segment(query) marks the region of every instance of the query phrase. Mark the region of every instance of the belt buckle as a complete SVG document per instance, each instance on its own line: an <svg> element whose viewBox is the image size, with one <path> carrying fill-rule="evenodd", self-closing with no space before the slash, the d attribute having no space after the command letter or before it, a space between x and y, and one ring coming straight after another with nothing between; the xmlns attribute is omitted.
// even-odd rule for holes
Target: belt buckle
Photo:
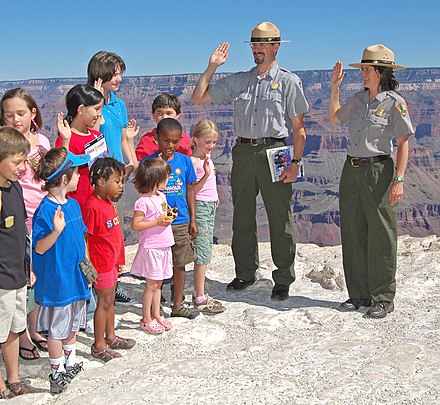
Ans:
<svg viewBox="0 0 440 405"><path fill-rule="evenodd" d="M359 164L355 164L354 161L355 159L359 159L357 158L352 157L350 160L350 164L351 162L352 167L357 168L355 167L360 167L360 166Z"/></svg>
<svg viewBox="0 0 440 405"><path fill-rule="evenodd" d="M258 139L256 138L250 138L250 142L251 146L256 147L254 146L258 146Z"/></svg>

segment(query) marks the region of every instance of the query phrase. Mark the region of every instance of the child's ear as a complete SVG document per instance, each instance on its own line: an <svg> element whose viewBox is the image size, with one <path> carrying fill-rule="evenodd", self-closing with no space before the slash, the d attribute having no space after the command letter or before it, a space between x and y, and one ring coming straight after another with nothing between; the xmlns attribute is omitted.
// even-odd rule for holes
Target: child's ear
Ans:
<svg viewBox="0 0 440 405"><path fill-rule="evenodd" d="M154 140L157 145L158 143L158 139L157 130L154 134Z"/></svg>
<svg viewBox="0 0 440 405"><path fill-rule="evenodd" d="M32 120L35 119L36 115L36 108L32 108L31 112L31 116Z"/></svg>
<svg viewBox="0 0 440 405"><path fill-rule="evenodd" d="M77 110L78 114L82 115L82 112L84 108L84 106L82 103L78 108Z"/></svg>
<svg viewBox="0 0 440 405"><path fill-rule="evenodd" d="M176 115L175 119L178 120L179 120L181 113L180 113Z"/></svg>

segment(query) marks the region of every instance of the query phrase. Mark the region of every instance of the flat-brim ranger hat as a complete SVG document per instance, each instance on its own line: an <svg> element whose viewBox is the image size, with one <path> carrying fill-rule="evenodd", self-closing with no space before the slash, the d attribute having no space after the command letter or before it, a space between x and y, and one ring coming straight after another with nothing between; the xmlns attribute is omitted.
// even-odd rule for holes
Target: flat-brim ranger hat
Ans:
<svg viewBox="0 0 440 405"><path fill-rule="evenodd" d="M90 155L86 154L75 155L69 151L68 151L67 155L65 159L55 172L48 176L46 180L52 181L60 179L63 175L67 173L72 167L82 166L90 161Z"/></svg>
<svg viewBox="0 0 440 405"><path fill-rule="evenodd" d="M291 42L288 40L282 40L280 35L280 31L277 26L270 22L266 21L267 22L262 22L255 26L251 33L251 37L249 41L241 41L244 43L272 43Z"/></svg>
<svg viewBox="0 0 440 405"><path fill-rule="evenodd" d="M401 70L406 68L404 66L396 65L394 61L394 52L382 44L375 44L364 49L361 62L349 64L352 67L359 68L363 66L379 66L386 67L390 68L394 70Z"/></svg>

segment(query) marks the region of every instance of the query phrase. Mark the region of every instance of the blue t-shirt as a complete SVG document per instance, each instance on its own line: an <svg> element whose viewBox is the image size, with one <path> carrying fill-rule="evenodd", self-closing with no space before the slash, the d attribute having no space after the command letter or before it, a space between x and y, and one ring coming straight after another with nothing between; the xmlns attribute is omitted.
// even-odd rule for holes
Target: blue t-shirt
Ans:
<svg viewBox="0 0 440 405"><path fill-rule="evenodd" d="M110 92L110 99L108 103L103 105L101 121L99 132L104 135L109 152L109 156L114 158L124 164L124 160L121 143L122 137L122 130L128 126L128 116L126 106L123 100L119 99L113 92Z"/></svg>
<svg viewBox="0 0 440 405"><path fill-rule="evenodd" d="M186 195L187 185L192 183L197 180L196 174L191 159L187 156L174 151L174 158L166 162L171 166L172 172L169 177L165 190L161 190L165 194L168 205L173 208L177 206L178 212L178 217L173 221L173 225L189 223L189 218L188 205ZM158 158L158 152L157 152L146 158Z"/></svg>
<svg viewBox="0 0 440 405"><path fill-rule="evenodd" d="M79 205L76 200L69 198L65 204L59 204L45 197L35 212L33 219L33 266L37 279L35 286L35 299L41 306L65 306L73 302L90 299L90 295L87 282L79 267L79 263L86 257L84 235L87 229L83 221ZM61 205L66 225L53 246L42 255L36 253L35 248L38 241L53 232L53 218L56 208Z"/></svg>

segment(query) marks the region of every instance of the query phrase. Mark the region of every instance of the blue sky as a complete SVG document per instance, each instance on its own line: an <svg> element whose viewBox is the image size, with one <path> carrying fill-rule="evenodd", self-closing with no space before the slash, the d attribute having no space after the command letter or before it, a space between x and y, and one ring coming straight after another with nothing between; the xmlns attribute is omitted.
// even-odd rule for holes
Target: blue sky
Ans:
<svg viewBox="0 0 440 405"><path fill-rule="evenodd" d="M267 20L274 22L280 28L282 37L293 42L281 46L278 56L279 65L291 70L330 69L339 58L346 65L360 60L363 48L374 43L383 43L395 51L397 63L410 67L440 67L440 1L434 0L365 1L355 0L277 0L273 1L189 0L146 1L138 0L78 0L68 1L0 0L0 30L1 38L0 81L58 77L85 77L88 60L97 50L110 50L122 56L127 65L126 75L147 75L203 72L212 51L220 42L229 41L231 45L229 61L219 70L229 72L248 69L254 64L249 46L240 42L249 39L252 28L259 22Z"/></svg>

